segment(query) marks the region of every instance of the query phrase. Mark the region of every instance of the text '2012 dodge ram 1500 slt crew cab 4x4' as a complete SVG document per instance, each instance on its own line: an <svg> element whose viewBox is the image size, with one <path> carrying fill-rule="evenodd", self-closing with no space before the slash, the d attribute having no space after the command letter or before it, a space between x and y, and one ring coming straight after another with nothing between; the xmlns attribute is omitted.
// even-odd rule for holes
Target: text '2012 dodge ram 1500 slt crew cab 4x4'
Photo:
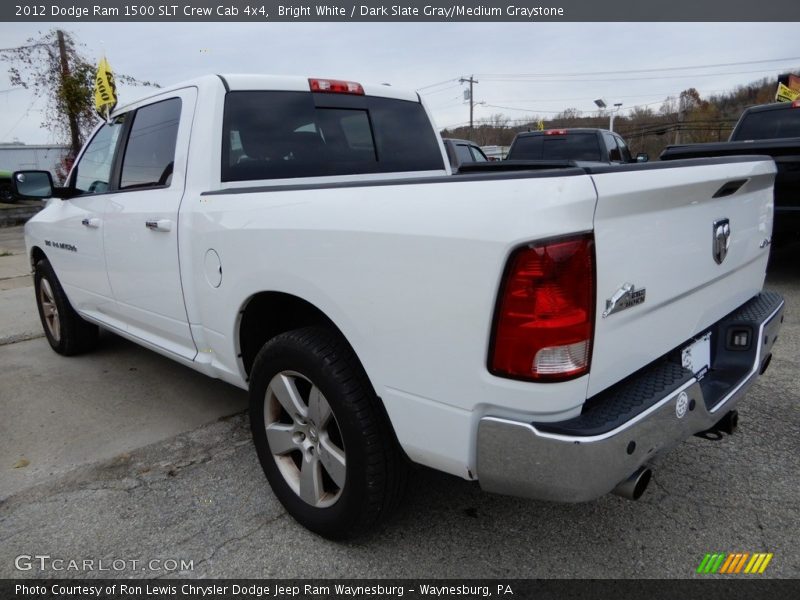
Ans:
<svg viewBox="0 0 800 600"><path fill-rule="evenodd" d="M324 535L337 538L368 529L386 516L400 496L410 461L475 481L489 491L557 501L587 501L613 491L633 499L644 491L653 459L693 434L725 426L744 392L768 365L785 304L779 295L762 291L772 222L773 161L738 157L651 164L542 167L504 172L502 162L481 172L453 175L426 107L416 93L337 80L235 75L199 78L118 109L97 129L77 159L65 187L53 189L47 172L15 173L18 193L54 197L25 227L36 296L47 339L55 351L69 356L92 348L100 326L213 377L249 390L252 432L261 465L277 497L300 523Z"/></svg>

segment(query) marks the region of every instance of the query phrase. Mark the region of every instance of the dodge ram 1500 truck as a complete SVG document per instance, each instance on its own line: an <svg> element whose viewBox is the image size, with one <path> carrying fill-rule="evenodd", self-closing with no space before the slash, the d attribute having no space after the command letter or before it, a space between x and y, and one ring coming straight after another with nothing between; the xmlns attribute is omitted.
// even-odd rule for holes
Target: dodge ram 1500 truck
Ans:
<svg viewBox="0 0 800 600"><path fill-rule="evenodd" d="M659 158L665 160L750 154L754 155L771 156L777 165L777 173L774 186L775 204L775 220L773 236L776 243L786 243L800 240L800 100L791 103L785 102L754 106L745 110L733 130L728 142L691 144L667 146Z"/></svg>
<svg viewBox="0 0 800 600"><path fill-rule="evenodd" d="M202 77L117 109L87 142L63 188L53 189L49 173L16 172L13 179L19 194L54 198L24 228L45 337L56 352L69 356L91 349L101 326L212 377L249 390L252 433L258 457L275 494L294 518L313 531L335 538L362 532L386 517L399 499L411 461L478 482L487 491L568 502L588 501L612 491L631 499L645 491L654 459L693 434L731 427L742 395L768 366L785 305L778 294L762 291L772 226L774 165L771 160L735 157L640 164L542 167L505 172L502 162L482 172L452 175L441 141L419 96L390 87L327 79L234 75Z"/></svg>
<svg viewBox="0 0 800 600"><path fill-rule="evenodd" d="M642 153L633 158L625 141L616 133L604 129L586 128L569 128L522 132L517 134L513 141L506 159L510 161L529 160L568 160L613 163L647 162L648 156Z"/></svg>

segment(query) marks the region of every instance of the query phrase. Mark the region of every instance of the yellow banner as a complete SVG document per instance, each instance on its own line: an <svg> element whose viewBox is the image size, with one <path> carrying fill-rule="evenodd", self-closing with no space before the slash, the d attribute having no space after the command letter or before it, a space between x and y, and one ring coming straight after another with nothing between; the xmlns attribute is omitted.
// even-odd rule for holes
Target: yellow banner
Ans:
<svg viewBox="0 0 800 600"><path fill-rule="evenodd" d="M537 124L537 130L541 131L545 129L545 126L543 120L539 120L539 121Z"/></svg>
<svg viewBox="0 0 800 600"><path fill-rule="evenodd" d="M110 65L104 56L98 64L95 81L94 96L95 108L100 117L107 120L117 104L116 88L113 74Z"/></svg>
<svg viewBox="0 0 800 600"><path fill-rule="evenodd" d="M792 102L800 97L800 90L794 90L779 82L775 99L779 102Z"/></svg>

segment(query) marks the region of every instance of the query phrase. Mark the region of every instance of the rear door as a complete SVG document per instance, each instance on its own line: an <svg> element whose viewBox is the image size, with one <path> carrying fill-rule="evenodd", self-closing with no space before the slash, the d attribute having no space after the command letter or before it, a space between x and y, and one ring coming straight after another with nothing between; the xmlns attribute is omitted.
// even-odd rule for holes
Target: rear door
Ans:
<svg viewBox="0 0 800 600"><path fill-rule="evenodd" d="M774 165L771 161L741 158L694 160L595 168L592 175L598 194L595 222L597 273L597 299L595 332L589 391L591 396L697 335L760 291L764 280L772 226Z"/></svg>
<svg viewBox="0 0 800 600"><path fill-rule="evenodd" d="M109 280L121 319L126 322L128 332L182 357L192 359L196 354L183 298L178 251L178 213L184 190L187 157L192 119L196 98L196 88L187 88L153 100L129 113L129 123L122 158L118 163L118 190L109 197L104 220L105 253Z"/></svg>

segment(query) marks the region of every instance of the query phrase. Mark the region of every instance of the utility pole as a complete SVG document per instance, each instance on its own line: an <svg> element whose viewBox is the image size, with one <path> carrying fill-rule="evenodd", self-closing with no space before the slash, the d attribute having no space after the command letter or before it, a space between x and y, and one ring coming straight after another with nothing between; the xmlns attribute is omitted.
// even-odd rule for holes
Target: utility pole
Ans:
<svg viewBox="0 0 800 600"><path fill-rule="evenodd" d="M68 116L71 139L71 147L73 156L77 156L81 146L80 133L76 114L69 102L69 98L66 98L66 108ZM63 91L66 87L70 72L63 30L57 30L57 40L59 48L61 67L61 85Z"/></svg>
<svg viewBox="0 0 800 600"><path fill-rule="evenodd" d="M469 90L470 112L470 129L472 132L473 128L474 99L473 92L473 84L480 83L476 80L474 80L474 76L471 75L468 79L466 78L460 78L459 82L464 83L468 82L470 85Z"/></svg>

